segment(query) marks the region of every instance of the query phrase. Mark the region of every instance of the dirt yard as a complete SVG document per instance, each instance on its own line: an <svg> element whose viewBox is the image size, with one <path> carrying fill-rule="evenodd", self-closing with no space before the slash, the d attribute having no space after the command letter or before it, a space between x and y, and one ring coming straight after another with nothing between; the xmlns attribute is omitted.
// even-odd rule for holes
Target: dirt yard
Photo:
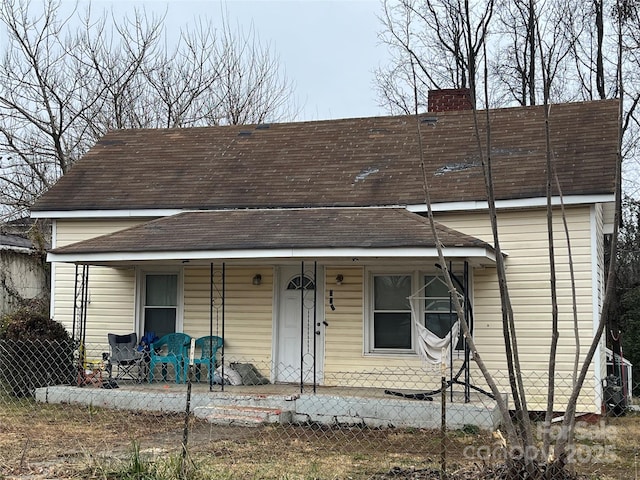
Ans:
<svg viewBox="0 0 640 480"><path fill-rule="evenodd" d="M442 462L440 432L431 430L336 428L312 426L225 427L192 421L189 428L188 453L191 464L198 473L194 478L263 479L424 479L439 478L438 468ZM114 462L127 463L137 447L142 458L157 462L180 456L185 418L181 415L143 414L67 405L37 405L24 401L0 410L0 479L31 479L126 478L115 474ZM580 425L577 432L579 446L573 455L578 473L589 474L589 479L634 479L640 447L640 416L629 415L621 418ZM499 446L491 433L470 430L448 432L446 443L446 464L450 479L499 478L499 465L495 455ZM482 476L493 471L493 476Z"/></svg>

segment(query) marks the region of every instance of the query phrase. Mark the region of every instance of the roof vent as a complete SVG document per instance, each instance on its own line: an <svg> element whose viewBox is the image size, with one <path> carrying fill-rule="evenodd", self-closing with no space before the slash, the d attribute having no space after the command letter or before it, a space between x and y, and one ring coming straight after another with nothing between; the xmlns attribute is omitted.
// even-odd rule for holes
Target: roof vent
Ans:
<svg viewBox="0 0 640 480"><path fill-rule="evenodd" d="M247 137L251 135L252 133L251 131L241 130L238 134L238 136L243 137Z"/></svg>
<svg viewBox="0 0 640 480"><path fill-rule="evenodd" d="M435 125L438 121L438 117L433 116L429 116L427 117L422 117L420 120L420 122L424 124Z"/></svg>
<svg viewBox="0 0 640 480"><path fill-rule="evenodd" d="M265 130L270 128L270 124L266 123L264 124L259 124L256 126L256 130Z"/></svg>

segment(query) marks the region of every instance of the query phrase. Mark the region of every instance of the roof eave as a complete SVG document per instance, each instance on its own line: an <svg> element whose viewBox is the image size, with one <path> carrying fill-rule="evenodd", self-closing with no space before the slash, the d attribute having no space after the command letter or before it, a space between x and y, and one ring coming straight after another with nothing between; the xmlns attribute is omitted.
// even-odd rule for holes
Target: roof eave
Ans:
<svg viewBox="0 0 640 480"><path fill-rule="evenodd" d="M31 218L141 218L166 217L187 212L202 211L202 209L182 208L174 208L148 209L101 209L55 210L37 210L31 212ZM615 194L604 194L574 195L563 197L552 197L552 205L582 205L600 203L609 203L615 201ZM487 201L444 202L432 204L432 211L437 212L479 211L488 209ZM546 197L499 200L495 202L497 209L546 207ZM407 204L406 209L411 212L418 213L427 212L426 204ZM344 208L373 208L396 207L400 205L392 205L383 204L377 205ZM296 209L305 208L341 208L343 207L324 207L319 205L312 207L299 207ZM205 211L210 211L218 209L206 209ZM274 210L279 208L270 208Z"/></svg>
<svg viewBox="0 0 640 480"><path fill-rule="evenodd" d="M371 248L353 247L351 248L296 248L252 250L165 251L115 252L95 252L61 253L50 252L47 256L48 262L75 263L93 265L101 265L158 261L174 262L228 260L244 260L303 259L307 258L324 259L365 258L369 259L386 258L438 258L438 251L432 247L413 247ZM473 260L473 264L486 266L495 264L495 253L489 247L445 247L444 252L446 257L454 258L465 258Z"/></svg>
<svg viewBox="0 0 640 480"><path fill-rule="evenodd" d="M35 253L38 251L34 248L24 247L12 245L0 245L0 250L3 251L9 251L17 253L25 254L29 254L30 255Z"/></svg>
<svg viewBox="0 0 640 480"><path fill-rule="evenodd" d="M615 202L615 193L607 193L605 194L573 195L562 197L556 196L551 198L552 205L557 206L564 204L565 206L574 205L586 205L602 203L610 203ZM476 211L488 210L488 203L485 199L481 201L445 202L432 204L432 211L437 212ZM546 197L498 200L495 203L497 209L526 208L531 208L546 207ZM427 208L426 204L407 205L407 210L416 213L426 212Z"/></svg>
<svg viewBox="0 0 640 480"><path fill-rule="evenodd" d="M88 209L66 210L31 210L31 218L50 218L54 219L65 218L108 218L163 217L175 215L177 214L197 210L191 209L183 209L175 208L165 209Z"/></svg>

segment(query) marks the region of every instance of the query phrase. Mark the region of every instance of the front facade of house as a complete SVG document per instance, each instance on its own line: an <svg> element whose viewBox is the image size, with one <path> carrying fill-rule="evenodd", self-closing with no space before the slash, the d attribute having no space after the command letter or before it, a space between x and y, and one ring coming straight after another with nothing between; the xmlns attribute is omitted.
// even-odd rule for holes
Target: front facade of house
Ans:
<svg viewBox="0 0 640 480"><path fill-rule="evenodd" d="M272 382L315 382L323 385L388 388L391 373L412 389L432 389L440 383L438 369L426 369L418 351L417 322L445 337L451 317L451 302L442 278L434 237L427 216L414 117L391 117L249 127L217 127L179 131L125 131L109 134L34 206L33 216L54 219L52 262L52 316L72 329L77 286L77 266L88 265L85 342L105 346L107 333L183 331L194 337L211 334L224 336L224 361L238 359L254 362ZM551 119L555 161L563 196L552 196L560 335L557 362L559 410L570 386L575 353L577 323L583 358L599 320L604 281L604 238L611 228L613 217L616 101L555 106ZM545 154L541 109L529 107L492 111L492 143L500 244L504 253L524 375L530 386L530 409L544 409L551 326L551 304L544 164ZM428 113L419 127L439 242L466 304L477 347L491 371L506 374L501 311L492 235L471 116L468 112ZM579 409L591 412L600 408L599 389L606 368L603 344L592 366ZM456 341L448 359L455 371L465 362L463 342ZM471 358L469 372L475 386L485 383ZM570 234L567 241L562 213ZM588 121L598 117L597 127Z"/></svg>

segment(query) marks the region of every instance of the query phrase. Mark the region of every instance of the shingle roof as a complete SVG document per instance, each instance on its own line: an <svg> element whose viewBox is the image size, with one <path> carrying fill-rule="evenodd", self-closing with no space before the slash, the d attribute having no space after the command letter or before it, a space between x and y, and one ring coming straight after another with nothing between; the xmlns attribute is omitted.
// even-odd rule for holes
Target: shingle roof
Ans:
<svg viewBox="0 0 640 480"><path fill-rule="evenodd" d="M428 219L400 208L308 208L310 209L265 210L261 209L189 212L159 219L134 227L55 249L52 253L59 254L154 252L225 251L234 250L319 248L337 249L344 248L434 248L435 244ZM493 248L488 243L437 224L438 237L445 248L478 248L493 252Z"/></svg>
<svg viewBox="0 0 640 480"><path fill-rule="evenodd" d="M14 248L21 249L36 250L31 240L27 238L18 235L12 234L0 234L0 249L12 249Z"/></svg>
<svg viewBox="0 0 640 480"><path fill-rule="evenodd" d="M54 186L33 207L34 211L169 208L194 209L406 205L424 203L424 197L415 117L397 116L250 126L233 126L154 130L122 130L109 133L100 141ZM552 105L551 110L551 137L555 166L565 195L613 194L614 190L615 159L617 136L617 100ZM487 199L475 134L472 111L425 114L421 125L426 168L433 202L480 201ZM517 199L545 197L545 138L543 107L535 106L491 110L492 161L497 199ZM483 125L484 113L479 111L478 118ZM486 139L481 126L481 141Z"/></svg>

